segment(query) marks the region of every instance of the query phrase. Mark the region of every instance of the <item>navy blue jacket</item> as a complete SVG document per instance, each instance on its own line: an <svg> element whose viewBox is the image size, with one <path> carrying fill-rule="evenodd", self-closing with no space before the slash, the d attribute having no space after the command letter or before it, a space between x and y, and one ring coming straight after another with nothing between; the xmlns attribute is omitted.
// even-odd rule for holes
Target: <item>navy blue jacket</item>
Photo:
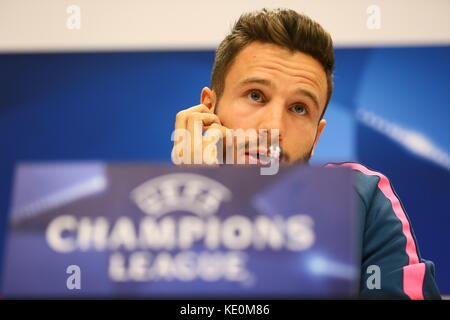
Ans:
<svg viewBox="0 0 450 320"><path fill-rule="evenodd" d="M440 294L435 282L435 272L433 263L421 258L415 236L409 219L399 199L387 178L382 174L357 163L346 162L348 163L328 164L327 167L338 166L351 167L355 173L354 188L357 194L357 209L361 214L360 218L363 226L360 235L362 243L360 294L361 298L402 299L441 299ZM369 266L379 266L380 283L378 288L373 286L373 267Z"/></svg>

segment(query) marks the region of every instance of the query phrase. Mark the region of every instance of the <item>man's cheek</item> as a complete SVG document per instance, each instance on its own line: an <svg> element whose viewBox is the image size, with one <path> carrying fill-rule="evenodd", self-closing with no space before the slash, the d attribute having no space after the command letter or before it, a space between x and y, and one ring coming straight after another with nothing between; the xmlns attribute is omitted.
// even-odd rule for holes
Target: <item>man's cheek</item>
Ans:
<svg viewBox="0 0 450 320"><path fill-rule="evenodd" d="M292 142L286 143L288 139L285 139L285 143L282 143L283 151L287 153L290 158L291 161L295 161L300 159L300 158L304 157L304 155L310 151L313 145L314 139L310 137L305 137L305 135L303 135L303 138L296 138L295 140L289 140ZM302 135L299 135L299 137L302 137Z"/></svg>

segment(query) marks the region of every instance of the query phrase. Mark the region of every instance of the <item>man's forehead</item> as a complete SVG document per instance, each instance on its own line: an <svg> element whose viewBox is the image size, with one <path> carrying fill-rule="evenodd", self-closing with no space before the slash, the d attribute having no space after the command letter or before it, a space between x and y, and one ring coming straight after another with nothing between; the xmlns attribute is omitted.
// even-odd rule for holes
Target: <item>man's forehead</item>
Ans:
<svg viewBox="0 0 450 320"><path fill-rule="evenodd" d="M255 41L247 45L239 52L235 58L235 62L245 62L243 66L251 67L259 63L263 63L268 61L281 63L283 66L294 69L303 67L320 72L321 70L325 76L325 72L321 64L314 58L310 55L299 51L290 51L289 49L270 43L263 43Z"/></svg>
<svg viewBox="0 0 450 320"><path fill-rule="evenodd" d="M236 57L229 71L229 80L235 85L249 77L257 75L257 71L273 71L288 77L302 81L302 77L307 82L311 82L326 100L327 91L326 87L327 85L326 74L321 64L315 59L309 55L298 51L292 52L287 49L281 47L274 44L256 42L252 42L240 51Z"/></svg>
<svg viewBox="0 0 450 320"><path fill-rule="evenodd" d="M278 45L271 43L265 43L258 41L253 41L247 45L240 51L238 55L242 56L254 56L252 57L263 56L269 54L276 54L280 56L289 57L294 53L289 50Z"/></svg>

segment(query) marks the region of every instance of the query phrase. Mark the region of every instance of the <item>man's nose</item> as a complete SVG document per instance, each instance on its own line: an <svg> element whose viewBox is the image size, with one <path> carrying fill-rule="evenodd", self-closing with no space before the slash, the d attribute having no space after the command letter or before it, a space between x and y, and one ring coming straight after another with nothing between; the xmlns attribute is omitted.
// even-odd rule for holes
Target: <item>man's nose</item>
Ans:
<svg viewBox="0 0 450 320"><path fill-rule="evenodd" d="M286 122L287 118L286 111L284 107L281 103L273 101L275 102L271 102L265 106L263 112L263 116L260 121L258 129L267 131L269 136L274 129L278 130L280 142L285 133Z"/></svg>

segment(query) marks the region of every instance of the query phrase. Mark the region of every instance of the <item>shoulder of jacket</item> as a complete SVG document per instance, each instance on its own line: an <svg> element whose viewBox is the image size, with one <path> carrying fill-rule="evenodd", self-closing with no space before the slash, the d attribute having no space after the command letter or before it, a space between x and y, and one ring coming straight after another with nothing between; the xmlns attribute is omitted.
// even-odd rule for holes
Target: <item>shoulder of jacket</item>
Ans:
<svg viewBox="0 0 450 320"><path fill-rule="evenodd" d="M390 185L388 178L383 174L368 167L360 163L352 162L343 162L339 163L328 163L323 167L346 167L352 169L355 174L354 177L353 184L355 189L359 196L360 196L367 206L369 206L373 199L375 193L385 186Z"/></svg>

